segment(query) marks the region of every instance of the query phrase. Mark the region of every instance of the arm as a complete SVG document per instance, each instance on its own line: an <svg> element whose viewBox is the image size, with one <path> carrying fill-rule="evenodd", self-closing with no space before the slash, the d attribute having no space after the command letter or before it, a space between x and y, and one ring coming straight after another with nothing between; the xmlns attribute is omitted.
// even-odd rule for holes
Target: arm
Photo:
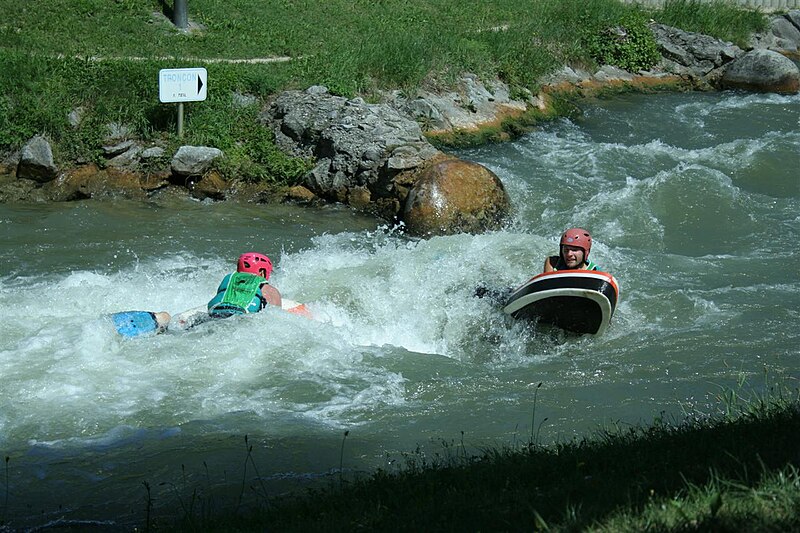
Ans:
<svg viewBox="0 0 800 533"><path fill-rule="evenodd" d="M544 263L543 272L543 273L552 272L555 270L554 265L553 267L552 261L553 257L547 257Z"/></svg>
<svg viewBox="0 0 800 533"><path fill-rule="evenodd" d="M261 288L261 292L264 298L268 304L276 306L281 308L282 302L281 293L274 287L268 284L264 284Z"/></svg>

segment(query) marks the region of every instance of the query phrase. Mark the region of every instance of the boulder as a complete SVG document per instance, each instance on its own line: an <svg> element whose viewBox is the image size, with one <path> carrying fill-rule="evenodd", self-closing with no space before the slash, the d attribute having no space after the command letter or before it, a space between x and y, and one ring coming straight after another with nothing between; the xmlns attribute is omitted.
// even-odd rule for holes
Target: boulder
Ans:
<svg viewBox="0 0 800 533"><path fill-rule="evenodd" d="M171 164L171 168L173 175L180 177L189 177L202 175L210 169L213 161L219 157L223 156L223 152L217 148L200 146L181 146L173 157Z"/></svg>
<svg viewBox="0 0 800 533"><path fill-rule="evenodd" d="M455 159L449 159L429 166L420 172L419 178L407 197L403 214L403 219L410 233L421 236L444 235L459 233L479 233L489 230L498 229L510 210L510 200L499 178L487 168L476 163Z"/></svg>
<svg viewBox="0 0 800 533"><path fill-rule="evenodd" d="M115 142L111 144L102 146L102 149L105 156L109 158L112 158L122 154L132 149L137 145L136 141L131 139L127 139L120 142Z"/></svg>
<svg viewBox="0 0 800 533"><path fill-rule="evenodd" d="M57 173L57 168L54 162L52 150L48 141L43 136L36 136L29 141L21 150L20 159L17 170L17 177L23 179L29 179L41 183L45 183L54 179Z"/></svg>
<svg viewBox="0 0 800 533"><path fill-rule="evenodd" d="M721 80L721 85L725 88L734 88L765 92L773 92L790 94L797 93L800 88L800 71L793 61L777 52L771 50L757 49L745 54L730 64L725 70Z"/></svg>
<svg viewBox="0 0 800 533"><path fill-rule="evenodd" d="M397 198L398 192L393 179L400 173L419 166L441 153L428 142L417 123L387 104L369 104L359 98L350 100L330 94L325 87L315 86L303 91L288 91L281 93L260 118L274 132L277 145L291 155L316 159L315 167L304 177L304 186L320 197L361 207L384 198Z"/></svg>
<svg viewBox="0 0 800 533"><path fill-rule="evenodd" d="M663 70L694 79L709 79L713 82L721 73L719 69L744 53L739 47L732 44L706 35L682 30L674 27L654 23L649 26L657 42L658 49L662 56L661 66Z"/></svg>
<svg viewBox="0 0 800 533"><path fill-rule="evenodd" d="M752 35L750 42L751 47L757 49L769 49L797 59L800 55L800 10L793 10L784 15L782 14L772 16L769 23L769 26L765 32Z"/></svg>
<svg viewBox="0 0 800 533"><path fill-rule="evenodd" d="M290 187L285 191L285 200L294 201L300 203L311 203L317 199L316 195L311 191L305 187L298 185Z"/></svg>
<svg viewBox="0 0 800 533"><path fill-rule="evenodd" d="M226 196L225 192L228 188L228 184L224 178L216 171L211 171L195 182L190 182L188 186L193 197L202 200L206 199L219 200L224 200Z"/></svg>
<svg viewBox="0 0 800 533"><path fill-rule="evenodd" d="M792 47L796 52L798 45L800 42L800 29L797 28L789 18L781 16L772 19L770 23L770 28L773 35L790 43L792 43Z"/></svg>
<svg viewBox="0 0 800 533"><path fill-rule="evenodd" d="M786 19L793 24L796 28L800 29L800 9L795 9L789 11L785 16Z"/></svg>
<svg viewBox="0 0 800 533"><path fill-rule="evenodd" d="M112 157L107 161L107 165L111 167L121 167L134 168L139 162L142 149L137 143L133 143L123 151Z"/></svg>

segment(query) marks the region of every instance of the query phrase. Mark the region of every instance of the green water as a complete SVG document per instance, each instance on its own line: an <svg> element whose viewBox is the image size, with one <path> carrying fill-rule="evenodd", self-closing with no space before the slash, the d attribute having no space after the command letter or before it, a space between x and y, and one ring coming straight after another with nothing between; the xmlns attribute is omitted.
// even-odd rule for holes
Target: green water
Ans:
<svg viewBox="0 0 800 533"><path fill-rule="evenodd" d="M646 423L659 416L680 417L685 409L713 413L719 407L715 399L727 386L757 392L780 384L796 388L800 371L800 101L798 97L727 93L632 96L586 106L580 119L553 123L513 143L485 147L458 154L492 168L504 181L516 211L503 231L420 240L346 209L197 202L163 195L145 203L114 201L0 206L0 452L10 458L0 484L0 517L15 526L42 525L54 520L108 520L120 526L144 521L149 483L154 514L174 512L193 492L223 508L260 504L264 496L318 482L329 483L379 467L394 468L414 449L430 456L462 449L475 454L487 446L515 446L532 438L553 442L586 434L602 425ZM618 278L622 294L611 327L602 337L572 338L508 318L488 301L472 297L476 285L515 286L539 271L545 256L556 252L559 232L575 225L590 228L595 238L592 258ZM103 314L130 309L180 311L206 303L240 251L263 250L277 266L272 281L286 297L308 304L314 321L276 311L204 325L190 332L127 341L114 336ZM248 445L258 472L246 461Z"/></svg>

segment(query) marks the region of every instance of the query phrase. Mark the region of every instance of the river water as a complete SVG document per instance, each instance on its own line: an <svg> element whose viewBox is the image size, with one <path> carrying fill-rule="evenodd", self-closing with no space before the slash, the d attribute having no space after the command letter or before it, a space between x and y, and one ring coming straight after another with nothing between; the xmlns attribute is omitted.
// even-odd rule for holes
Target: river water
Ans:
<svg viewBox="0 0 800 533"><path fill-rule="evenodd" d="M264 498L313 483L335 484L373 469L530 442L552 443L580 437L605 426L626 426L718 410L715 398L730 389L744 395L779 386L797 387L800 361L800 97L721 93L627 96L586 104L579 119L556 121L512 143L483 147L458 154L490 167L504 181L516 211L503 231L419 240L345 209L197 202L164 194L147 202L93 201L44 205L0 205L0 451L6 459L0 477L0 522L18 526L43 524L57 520L109 520L127 526L164 513L263 505ZM577 224L594 234L593 259L618 279L622 295L610 329L602 337L574 337L507 318L487 300L473 297L476 285L515 286L540 271L545 256L556 252L559 232ZM206 303L240 251L263 250L277 263L272 281L286 297L306 303L314 315L313 321L275 310L148 338L125 340L114 335L106 314L129 309L180 311Z"/></svg>

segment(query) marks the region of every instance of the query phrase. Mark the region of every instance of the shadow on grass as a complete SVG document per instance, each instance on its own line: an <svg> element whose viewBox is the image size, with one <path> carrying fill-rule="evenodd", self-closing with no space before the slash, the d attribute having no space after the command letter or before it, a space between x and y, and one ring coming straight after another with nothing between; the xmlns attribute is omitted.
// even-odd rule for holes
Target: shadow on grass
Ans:
<svg viewBox="0 0 800 533"><path fill-rule="evenodd" d="M166 17L171 21L174 21L174 9L173 7L174 1L163 0L159 0L159 4L161 7L162 14Z"/></svg>
<svg viewBox="0 0 800 533"><path fill-rule="evenodd" d="M591 438L548 447L528 446L520 450L490 450L476 458L454 457L442 464L411 464L398 475L379 471L366 480L356 481L336 489L309 492L306 496L274 501L270 510L257 515L215 518L207 527L246 530L260 529L280 531L417 531L479 531L584 530L604 527L598 525L621 513L635 516L656 501L676 501L702 486L732 485L744 491L754 491L769 478L782 477L787 469L798 474L794 466L800 464L800 404L795 400L766 405L762 402L737 417L720 420L689 420L676 425L658 422L652 426L600 432ZM641 524L635 527L658 531L708 530L736 531L746 527L738 518L722 513L717 516L722 496L713 494L705 509L679 518L680 528ZM787 530L800 525L799 498L795 494L790 515L772 516L768 510L753 519L759 531ZM797 474L789 483L792 490L800 488Z"/></svg>

